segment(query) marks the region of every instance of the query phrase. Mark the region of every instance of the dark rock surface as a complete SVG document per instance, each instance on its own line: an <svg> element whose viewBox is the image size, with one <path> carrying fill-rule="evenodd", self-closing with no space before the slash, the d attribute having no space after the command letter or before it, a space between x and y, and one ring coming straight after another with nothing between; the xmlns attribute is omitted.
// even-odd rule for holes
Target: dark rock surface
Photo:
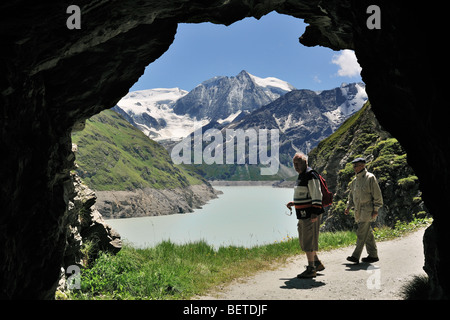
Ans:
<svg viewBox="0 0 450 320"><path fill-rule="evenodd" d="M1 152L0 201L2 205L0 217L0 298L53 299L63 258L68 224L67 209L73 188L69 174L74 158L71 149L70 132L75 123L83 120L104 109L113 107L144 72L144 68L168 49L173 40L178 22L213 22L227 25L249 16L258 18L274 10L303 19L310 24L299 41L306 46L322 45L333 49L354 49L362 70L362 77L375 114L383 127L398 139L408 154L408 161L419 178L424 201L434 218L433 227L428 230L425 239L425 266L430 278L433 298L449 297L449 274L447 270L450 254L447 249L450 234L446 229L449 217L446 201L450 190L450 136L441 110L443 93L442 68L445 60L439 56L443 42L435 34L445 29L440 25L445 11L437 2L358 1L354 0L334 1L243 1L237 0L189 1L185 0L165 1L95 1L80 0L76 3L81 9L81 30L66 29L67 7L73 3L62 1L34 2L14 0L0 4L0 34L3 41L0 56L0 148ZM381 10L381 29L367 29L367 6L377 4Z"/></svg>

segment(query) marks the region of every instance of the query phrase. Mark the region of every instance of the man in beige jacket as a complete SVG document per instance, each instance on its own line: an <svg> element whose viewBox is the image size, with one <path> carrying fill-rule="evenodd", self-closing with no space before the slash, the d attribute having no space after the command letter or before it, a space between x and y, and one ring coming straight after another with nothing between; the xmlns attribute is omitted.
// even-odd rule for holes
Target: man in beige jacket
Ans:
<svg viewBox="0 0 450 320"><path fill-rule="evenodd" d="M371 222L375 221L378 214L378 210L383 206L383 200L381 191L376 178L372 173L369 173L365 167L366 161L364 158L358 158L352 161L354 170L356 175L350 184L350 191L345 214L348 214L351 208L355 208L355 220L358 224L357 235L357 240L356 247L351 256L347 257L347 260L358 264L361 254L365 245L368 255L366 258L362 258L362 262L375 262L379 260L378 255L377 248L371 225Z"/></svg>

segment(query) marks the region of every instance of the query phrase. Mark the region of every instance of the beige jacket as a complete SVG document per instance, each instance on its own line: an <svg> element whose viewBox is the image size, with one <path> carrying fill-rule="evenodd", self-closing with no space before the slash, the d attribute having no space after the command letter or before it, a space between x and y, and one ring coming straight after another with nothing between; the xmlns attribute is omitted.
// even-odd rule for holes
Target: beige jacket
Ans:
<svg viewBox="0 0 450 320"><path fill-rule="evenodd" d="M357 174L350 184L350 191L347 204L347 208L355 208L355 218L356 222L366 222L375 221L372 217L372 211L377 211L383 206L383 200L381 191L376 178L372 173L369 173L365 168Z"/></svg>

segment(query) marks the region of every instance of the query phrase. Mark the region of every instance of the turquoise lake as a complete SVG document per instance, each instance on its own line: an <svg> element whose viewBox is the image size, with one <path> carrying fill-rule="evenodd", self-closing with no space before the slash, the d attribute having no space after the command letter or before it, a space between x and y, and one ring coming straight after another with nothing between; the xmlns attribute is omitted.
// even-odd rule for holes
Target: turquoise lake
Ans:
<svg viewBox="0 0 450 320"><path fill-rule="evenodd" d="M130 243L136 247L154 246L164 240L169 240L174 243L179 244L203 240L216 248L231 245L249 247L285 240L287 236L297 237L297 221L295 214L288 216L289 211L284 204L292 200L293 190L289 188L275 188L268 186L217 186L216 189L224 192L216 199L211 200L201 208L191 213L163 216L120 219L110 219L106 222L120 233L124 241Z"/></svg>

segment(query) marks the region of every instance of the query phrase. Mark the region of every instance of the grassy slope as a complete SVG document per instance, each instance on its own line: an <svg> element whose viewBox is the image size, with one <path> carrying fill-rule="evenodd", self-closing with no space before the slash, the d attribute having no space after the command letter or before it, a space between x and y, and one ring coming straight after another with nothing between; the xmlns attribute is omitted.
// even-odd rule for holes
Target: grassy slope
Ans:
<svg viewBox="0 0 450 320"><path fill-rule="evenodd" d="M321 141L317 147L309 154L310 160L318 171L322 172L333 187L332 192L335 192L334 203L328 213L335 216L334 219L347 220L343 215L348 194L348 185L354 176L353 166L351 160L358 157L364 157L368 160L367 169L376 176L383 194L384 202L383 210L385 214L384 222L390 226L394 226L397 221L410 221L417 217L426 217L426 211L421 200L418 180L413 171L408 165L406 153L398 141L394 138L379 125L370 109L370 102L367 102L362 109L347 120L338 130L325 140ZM351 217L349 217L346 225L351 228ZM348 160L342 164L343 158Z"/></svg>
<svg viewBox="0 0 450 320"><path fill-rule="evenodd" d="M248 248L231 246L221 247L217 250L203 242L190 243L182 245L176 245L167 240L152 248L138 249L126 246L115 256L107 254L102 254L92 267L82 270L81 281L81 290L73 290L71 298L76 299L187 299L204 293L218 285L228 283L236 278L253 274L258 271L267 270L281 263L285 262L288 257L300 254L298 238L287 238L271 244ZM325 233L320 235L319 245L323 251L338 247L351 245L357 240L354 232L341 232L339 233Z"/></svg>
<svg viewBox="0 0 450 320"><path fill-rule="evenodd" d="M91 188L98 191L109 190L130 190L148 187L160 189L167 189L187 186L193 184L199 184L203 181L201 177L179 166L175 166L166 150L157 143L149 139L139 130L132 126L128 122L115 112L111 110L106 110L87 120L85 129L72 135L73 142L78 145L78 151L76 155L76 162L79 167L77 171L85 183Z"/></svg>

